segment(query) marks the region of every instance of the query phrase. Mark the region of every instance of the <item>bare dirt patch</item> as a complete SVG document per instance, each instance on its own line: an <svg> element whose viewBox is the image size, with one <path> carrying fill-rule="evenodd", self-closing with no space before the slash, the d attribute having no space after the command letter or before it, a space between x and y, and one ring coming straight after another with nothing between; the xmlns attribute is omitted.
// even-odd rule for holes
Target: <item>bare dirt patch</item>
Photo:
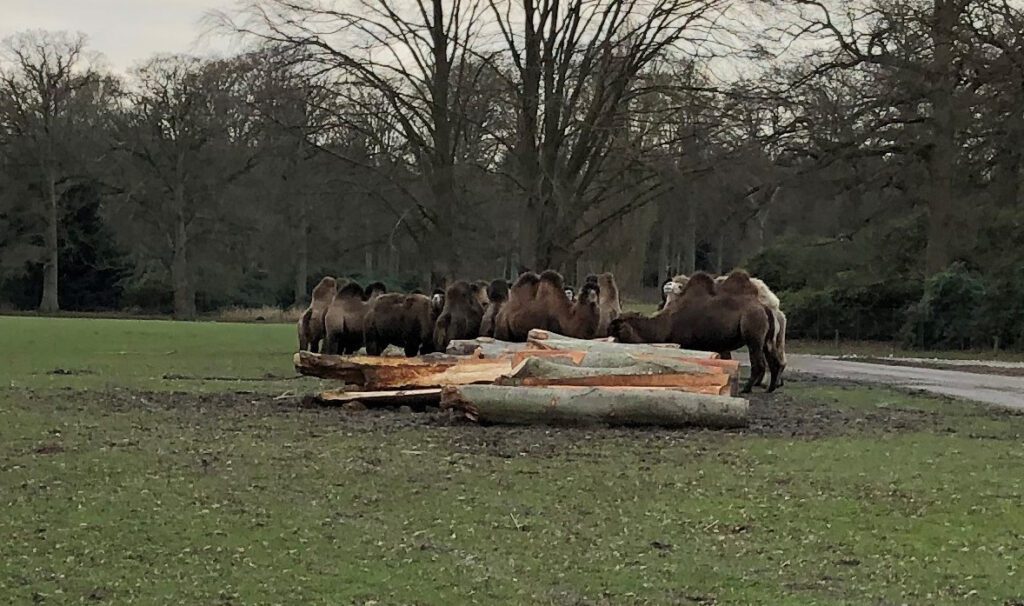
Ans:
<svg viewBox="0 0 1024 606"><path fill-rule="evenodd" d="M116 413L141 409L172 410L180 414L180 421L194 426L227 422L263 424L272 417L289 416L310 424L310 435L341 429L354 432L387 434L399 430L420 430L437 433L440 440L449 442L454 451L509 458L526 455L555 456L592 443L596 440L625 440L652 447L685 441L727 439L743 436L819 439L850 434L880 434L922 431L957 433L955 418L937 411L883 406L876 409L851 408L814 400L798 393L788 393L785 387L773 394L758 390L750 396L750 425L742 430L714 431L699 428L670 430L661 428L599 428L480 426L449 412L430 407L420 413L406 409L375 409L355 410L317 405L307 398L295 397L280 398L255 394L220 393L216 394L138 392L126 390L90 391L66 390L60 406L78 407L89 406ZM979 407L972 414L1000 418L1012 413ZM25 392L24 398L54 403L54 396ZM852 390L863 389L850 383L839 387ZM823 385L836 386L836 382L816 381Z"/></svg>

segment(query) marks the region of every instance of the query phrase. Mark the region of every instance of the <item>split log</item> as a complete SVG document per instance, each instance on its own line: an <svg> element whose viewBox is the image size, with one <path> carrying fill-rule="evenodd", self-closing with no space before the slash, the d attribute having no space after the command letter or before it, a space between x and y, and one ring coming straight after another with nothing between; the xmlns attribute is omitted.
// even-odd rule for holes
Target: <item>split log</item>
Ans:
<svg viewBox="0 0 1024 606"><path fill-rule="evenodd" d="M739 374L739 362L735 360L694 358L684 355L686 350L670 349L633 351L627 350L619 350L587 352L564 350L527 350L514 354L512 358L513 367L516 367L527 359L538 358L557 363L585 367L606 368L610 369L628 367L645 362L662 363L673 362L706 368L729 375L732 386L728 392L733 395L738 394Z"/></svg>
<svg viewBox="0 0 1024 606"><path fill-rule="evenodd" d="M682 358L719 359L719 353L682 349L676 344L669 343L661 344L628 344L613 342L610 338L585 340L568 337L544 330L534 329L529 332L528 342L522 343L501 341L488 337L451 341L445 353L452 355L475 355L479 357L503 357L509 355L520 355L526 351L553 351L602 352L641 352L661 355L662 354Z"/></svg>
<svg viewBox="0 0 1024 606"><path fill-rule="evenodd" d="M662 344L629 344L613 342L602 340L590 340L578 339L539 329L532 329L528 335L528 344L532 347L540 349L557 349L593 352L611 352L620 351L642 352L660 355L663 352L668 351L679 357L714 359L720 358L718 353L684 349L680 348L677 344L668 343Z"/></svg>
<svg viewBox="0 0 1024 606"><path fill-rule="evenodd" d="M623 355L617 356L606 355L600 356L586 355L583 360L587 364L578 364L570 357L536 357L530 356L514 366L511 376L524 376L556 378L570 376L594 376L602 374L669 374L673 373L702 374L725 374L721 369L701 365L691 361L666 358L654 359L645 359L641 356ZM605 365L593 364L597 361L604 361Z"/></svg>
<svg viewBox="0 0 1024 606"><path fill-rule="evenodd" d="M665 350L649 352L644 350L620 350L596 351L529 349L512 354L513 367L527 359L541 358L563 363L569 363L579 366L612 368L633 365L639 362L666 362L673 361L694 366L719 369L724 372L730 372L739 368L739 361L689 357L684 350Z"/></svg>
<svg viewBox="0 0 1024 606"><path fill-rule="evenodd" d="M303 351L296 354L294 358L295 367L301 374L329 379L336 379L368 389L401 389L435 387L476 383L491 383L511 371L511 361L507 359L481 359L433 354L416 358L397 358L362 356L346 356L324 355Z"/></svg>
<svg viewBox="0 0 1024 606"><path fill-rule="evenodd" d="M672 427L695 426L714 428L744 427L747 423L748 402L740 398L690 393L676 390L638 387L516 387L481 385L446 387L442 393L442 408L459 410L468 418L479 422L517 424L659 426Z"/></svg>
<svg viewBox="0 0 1024 606"><path fill-rule="evenodd" d="M606 386L629 387L659 387L715 395L733 395L739 383L729 374L718 369L672 360L646 361L636 361L631 365L621 365L614 367L581 367L541 358L528 358L514 368L511 374L499 380L499 384L509 386Z"/></svg>
<svg viewBox="0 0 1024 606"><path fill-rule="evenodd" d="M343 405L350 402L360 402L369 408L380 407L413 406L436 406L440 404L441 388L428 388L426 389L370 391L359 391L329 390L318 395L317 399L325 404L334 405Z"/></svg>

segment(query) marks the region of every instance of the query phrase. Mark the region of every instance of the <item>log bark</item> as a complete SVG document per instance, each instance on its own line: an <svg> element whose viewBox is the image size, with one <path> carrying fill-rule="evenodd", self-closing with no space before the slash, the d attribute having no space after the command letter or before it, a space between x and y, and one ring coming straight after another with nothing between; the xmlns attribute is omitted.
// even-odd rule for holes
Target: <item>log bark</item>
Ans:
<svg viewBox="0 0 1024 606"><path fill-rule="evenodd" d="M748 402L740 398L690 393L667 389L632 387L516 387L480 385L446 387L442 394L441 408L460 410L466 417L479 422L513 424L653 426L676 427L696 426L712 428L734 428L747 426L748 420Z"/></svg>
<svg viewBox="0 0 1024 606"><path fill-rule="evenodd" d="M368 389L402 389L435 387L476 383L491 383L511 371L511 361L507 359L480 359L438 355L423 356L418 358L325 355L302 351L294 355L294 364L297 371L304 375L339 380Z"/></svg>

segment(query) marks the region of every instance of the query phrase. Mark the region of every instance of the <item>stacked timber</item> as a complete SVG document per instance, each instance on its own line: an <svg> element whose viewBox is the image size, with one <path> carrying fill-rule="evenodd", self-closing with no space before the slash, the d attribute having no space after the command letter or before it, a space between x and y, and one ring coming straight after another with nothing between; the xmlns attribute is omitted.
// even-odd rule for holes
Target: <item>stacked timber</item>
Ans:
<svg viewBox="0 0 1024 606"><path fill-rule="evenodd" d="M347 388L323 393L320 400L336 404L357 401L365 405L439 404L478 422L511 423L696 426L723 428L743 426L747 420L747 401L734 397L738 388L738 362L720 359L716 353L680 349L672 344L623 344L602 340L582 340L534 329L525 343L509 343L486 338L452 342L446 353L412 357L334 356L300 352L294 356L295 367L301 374L345 382Z"/></svg>

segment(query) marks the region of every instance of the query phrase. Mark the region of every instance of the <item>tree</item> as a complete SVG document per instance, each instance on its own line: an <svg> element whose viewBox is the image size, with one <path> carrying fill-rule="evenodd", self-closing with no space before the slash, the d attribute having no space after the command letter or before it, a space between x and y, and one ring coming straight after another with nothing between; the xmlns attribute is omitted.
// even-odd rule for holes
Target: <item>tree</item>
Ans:
<svg viewBox="0 0 1024 606"><path fill-rule="evenodd" d="M890 79L894 84L883 97L888 106L887 121L907 125L918 123L928 126L919 148L909 152L919 153L925 158L929 174L925 199L928 212L927 247L925 253L925 273L931 274L941 271L962 251L962 217L957 207L957 170L961 137L970 113L964 102L966 90L961 58L968 29L968 10L974 0L919 0L871 1L847 0L828 4L823 0L793 0L795 26L786 33L796 38L813 37L807 71L801 83L813 82L817 76L832 70L866 69L875 82Z"/></svg>
<svg viewBox="0 0 1024 606"><path fill-rule="evenodd" d="M334 76L334 93L346 101L338 106L352 110L336 117L357 130L363 125L354 117L377 110L365 101L384 100L396 134L404 139L410 157L426 185L428 204L412 200L420 217L428 224L432 235L426 240L434 275L452 277L459 273L461 250L454 232L459 204L455 183L455 164L463 138L464 122L459 114L460 94L473 89L471 82L481 74L467 58L479 26L480 4L477 0L417 0L407 3L384 0L359 0L349 11L332 3L294 2L290 0L255 0L237 21L222 15L223 25L286 49L296 49L309 63Z"/></svg>
<svg viewBox="0 0 1024 606"><path fill-rule="evenodd" d="M229 207L224 204L225 191L256 164L250 145L253 125L248 109L241 101L241 73L248 67L244 61L208 61L186 56L161 56L143 65L136 73L139 88L122 126L123 149L127 152L133 219L149 226L148 237L155 240L159 258L170 268L175 318L190 319L196 315L196 261L193 257L198 242L237 232L225 212Z"/></svg>
<svg viewBox="0 0 1024 606"><path fill-rule="evenodd" d="M491 12L502 33L507 61L506 77L515 100L516 130L507 151L517 162L517 180L526 200L519 235L524 263L529 266L562 268L580 252L580 247L595 230L623 213L622 206L589 218L587 213L620 191L618 184L630 182L617 179L609 161L619 128L629 119L631 103L646 93L641 75L658 61L683 55L681 46L707 33L723 3L713 0L677 0L592 2L585 0L524 0L520 11L517 3L490 0ZM631 204L626 213L642 205ZM689 55L697 54L691 45Z"/></svg>
<svg viewBox="0 0 1024 606"><path fill-rule="evenodd" d="M80 128L101 98L107 94L103 86L104 80L87 65L84 36L58 32L35 31L16 35L4 41L0 54L0 128L16 141L17 147L24 156L20 161L31 165L31 181L41 196L31 210L42 217L44 271L40 311L51 313L60 310L59 290L60 206L62 190L81 180L75 169L81 165L84 149L74 147L82 132Z"/></svg>

